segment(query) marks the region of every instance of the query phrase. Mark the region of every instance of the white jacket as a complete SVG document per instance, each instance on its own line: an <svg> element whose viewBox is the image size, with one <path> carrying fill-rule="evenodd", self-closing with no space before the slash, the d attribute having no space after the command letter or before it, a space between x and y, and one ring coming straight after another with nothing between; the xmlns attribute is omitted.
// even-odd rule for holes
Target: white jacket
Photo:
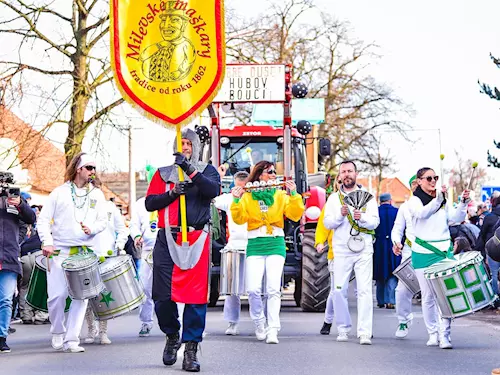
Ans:
<svg viewBox="0 0 500 375"><path fill-rule="evenodd" d="M158 230L158 215L157 211L153 212L147 212L145 205L145 197L138 199L134 206L133 212L130 225L130 232L133 239L142 236L144 242L143 245L143 250L148 251L153 249L156 241Z"/></svg>
<svg viewBox="0 0 500 375"><path fill-rule="evenodd" d="M107 219L104 195L101 190L90 184L90 190L86 200L81 208L77 208L73 201L71 190L71 183L67 182L53 190L47 199L38 218L37 225L37 230L43 245L52 245L63 254L69 253L69 247L76 246L87 246L92 248L94 244L94 236L106 228ZM87 192L86 188L80 189L75 186L76 194L82 198ZM88 227L91 232L89 236L82 231L81 223ZM84 200L77 198L79 204Z"/></svg>
<svg viewBox="0 0 500 375"><path fill-rule="evenodd" d="M355 254L347 247L347 243L351 235L351 226L347 216L342 216L341 211L341 205L338 192L330 195L325 206L324 227L330 230L334 230L333 241L332 241L335 252L335 258L339 255L350 255ZM362 212L361 217L358 223L360 227L370 230L375 230L378 226L380 221L378 211L377 201L373 199L367 203L365 212ZM373 236L369 234L362 233L358 234L365 239L365 248L361 252L369 252L373 253ZM348 205L351 215L353 215L354 209Z"/></svg>
<svg viewBox="0 0 500 375"><path fill-rule="evenodd" d="M113 255L117 255L115 251L123 250L128 239L129 232L125 224L124 219L119 210L113 202L107 201L105 203L107 219L107 224L106 229L95 236L93 251L99 256L107 256L110 249L113 253Z"/></svg>
<svg viewBox="0 0 500 375"><path fill-rule="evenodd" d="M221 210L226 212L227 216L229 231L229 238L227 246L229 248L239 250L246 250L248 239L247 223L239 225L234 222L232 218L230 207L233 201L233 197L231 193L227 193L216 197L214 200L214 204L217 209Z"/></svg>
<svg viewBox="0 0 500 375"><path fill-rule="evenodd" d="M393 243L401 243L403 237L406 233L406 238L413 243L414 241L413 227L412 218L408 206L408 202L405 202L399 207L398 211L391 234L391 239Z"/></svg>

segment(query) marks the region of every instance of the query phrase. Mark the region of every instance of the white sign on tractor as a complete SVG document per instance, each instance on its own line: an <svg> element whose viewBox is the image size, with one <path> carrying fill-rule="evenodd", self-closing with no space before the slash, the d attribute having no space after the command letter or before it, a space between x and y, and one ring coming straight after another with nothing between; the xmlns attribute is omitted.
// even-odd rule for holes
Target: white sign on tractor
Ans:
<svg viewBox="0 0 500 375"><path fill-rule="evenodd" d="M265 102L269 103L285 101L285 65L277 64L251 65L253 64L227 64L225 78L218 94L213 101L220 103L243 102Z"/></svg>

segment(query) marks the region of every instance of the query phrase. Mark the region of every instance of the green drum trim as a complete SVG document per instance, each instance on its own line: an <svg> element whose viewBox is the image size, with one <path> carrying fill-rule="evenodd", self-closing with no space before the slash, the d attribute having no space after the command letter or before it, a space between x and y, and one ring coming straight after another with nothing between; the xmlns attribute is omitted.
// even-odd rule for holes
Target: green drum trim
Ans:
<svg viewBox="0 0 500 375"><path fill-rule="evenodd" d="M479 253L474 257L466 261L467 262L460 263L460 258L457 260L445 259L427 268L424 272L425 278L430 279L440 278L452 275L453 274L468 266L473 265L482 264L483 257Z"/></svg>
<svg viewBox="0 0 500 375"><path fill-rule="evenodd" d="M483 290L480 288L472 292L471 293L471 294L474 300L475 304L479 304L485 301L486 301L486 297L484 294Z"/></svg>
<svg viewBox="0 0 500 375"><path fill-rule="evenodd" d="M481 282L475 266L474 265L470 265L467 267L462 268L459 272L460 277L466 289L482 283ZM472 281L468 281L466 278L466 274L476 275L475 276L475 277ZM473 272L470 271L472 270Z"/></svg>
<svg viewBox="0 0 500 375"><path fill-rule="evenodd" d="M108 279L102 281L105 283L109 281L117 278L122 275L126 273L131 269L132 269L132 266L131 266L124 271L123 272Z"/></svg>
<svg viewBox="0 0 500 375"><path fill-rule="evenodd" d="M453 314L457 314L462 313L467 311L471 311L471 308L467 297L464 292L459 292L461 293L453 294L455 295L446 296L448 303L448 304L451 309ZM466 306L464 309L458 309L456 310L452 300L458 298L456 297L461 297Z"/></svg>
<svg viewBox="0 0 500 375"><path fill-rule="evenodd" d="M456 281L454 277L450 277L443 280L445 286L448 291L456 289L458 286Z"/></svg>
<svg viewBox="0 0 500 375"><path fill-rule="evenodd" d="M139 297L132 301L126 304L112 310L108 310L104 312L98 312L96 316L103 317L111 315L114 315L115 313L123 311L124 309L128 309L131 306L142 300L146 297L144 293L139 296Z"/></svg>
<svg viewBox="0 0 500 375"><path fill-rule="evenodd" d="M483 263L480 263L479 267L482 275L485 276L487 276L487 274L484 266Z"/></svg>

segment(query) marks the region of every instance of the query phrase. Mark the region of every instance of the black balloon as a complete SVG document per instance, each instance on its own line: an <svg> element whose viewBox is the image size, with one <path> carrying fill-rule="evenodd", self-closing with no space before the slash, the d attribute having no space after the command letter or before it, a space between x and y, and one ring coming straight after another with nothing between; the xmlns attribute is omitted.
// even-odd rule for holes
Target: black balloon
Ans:
<svg viewBox="0 0 500 375"><path fill-rule="evenodd" d="M307 95L308 91L308 90L305 84L298 82L300 83L295 83L292 87L292 93L295 98L303 98Z"/></svg>
<svg viewBox="0 0 500 375"><path fill-rule="evenodd" d="M300 134L305 135L309 134L312 130L312 126L309 121L305 120L300 120L297 124L297 130L298 130Z"/></svg>
<svg viewBox="0 0 500 375"><path fill-rule="evenodd" d="M209 131L207 127L205 126L201 126L195 125L195 131L200 139L200 142L204 143L205 142L209 139Z"/></svg>

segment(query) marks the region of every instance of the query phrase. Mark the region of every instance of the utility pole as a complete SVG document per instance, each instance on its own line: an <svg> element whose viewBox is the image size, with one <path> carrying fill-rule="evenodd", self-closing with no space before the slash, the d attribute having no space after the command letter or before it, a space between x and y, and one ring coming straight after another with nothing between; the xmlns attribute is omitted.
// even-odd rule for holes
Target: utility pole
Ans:
<svg viewBox="0 0 500 375"><path fill-rule="evenodd" d="M129 191L128 214L131 219L133 205L136 201L136 185L135 172L133 166L133 128L131 124L128 129L129 151Z"/></svg>

